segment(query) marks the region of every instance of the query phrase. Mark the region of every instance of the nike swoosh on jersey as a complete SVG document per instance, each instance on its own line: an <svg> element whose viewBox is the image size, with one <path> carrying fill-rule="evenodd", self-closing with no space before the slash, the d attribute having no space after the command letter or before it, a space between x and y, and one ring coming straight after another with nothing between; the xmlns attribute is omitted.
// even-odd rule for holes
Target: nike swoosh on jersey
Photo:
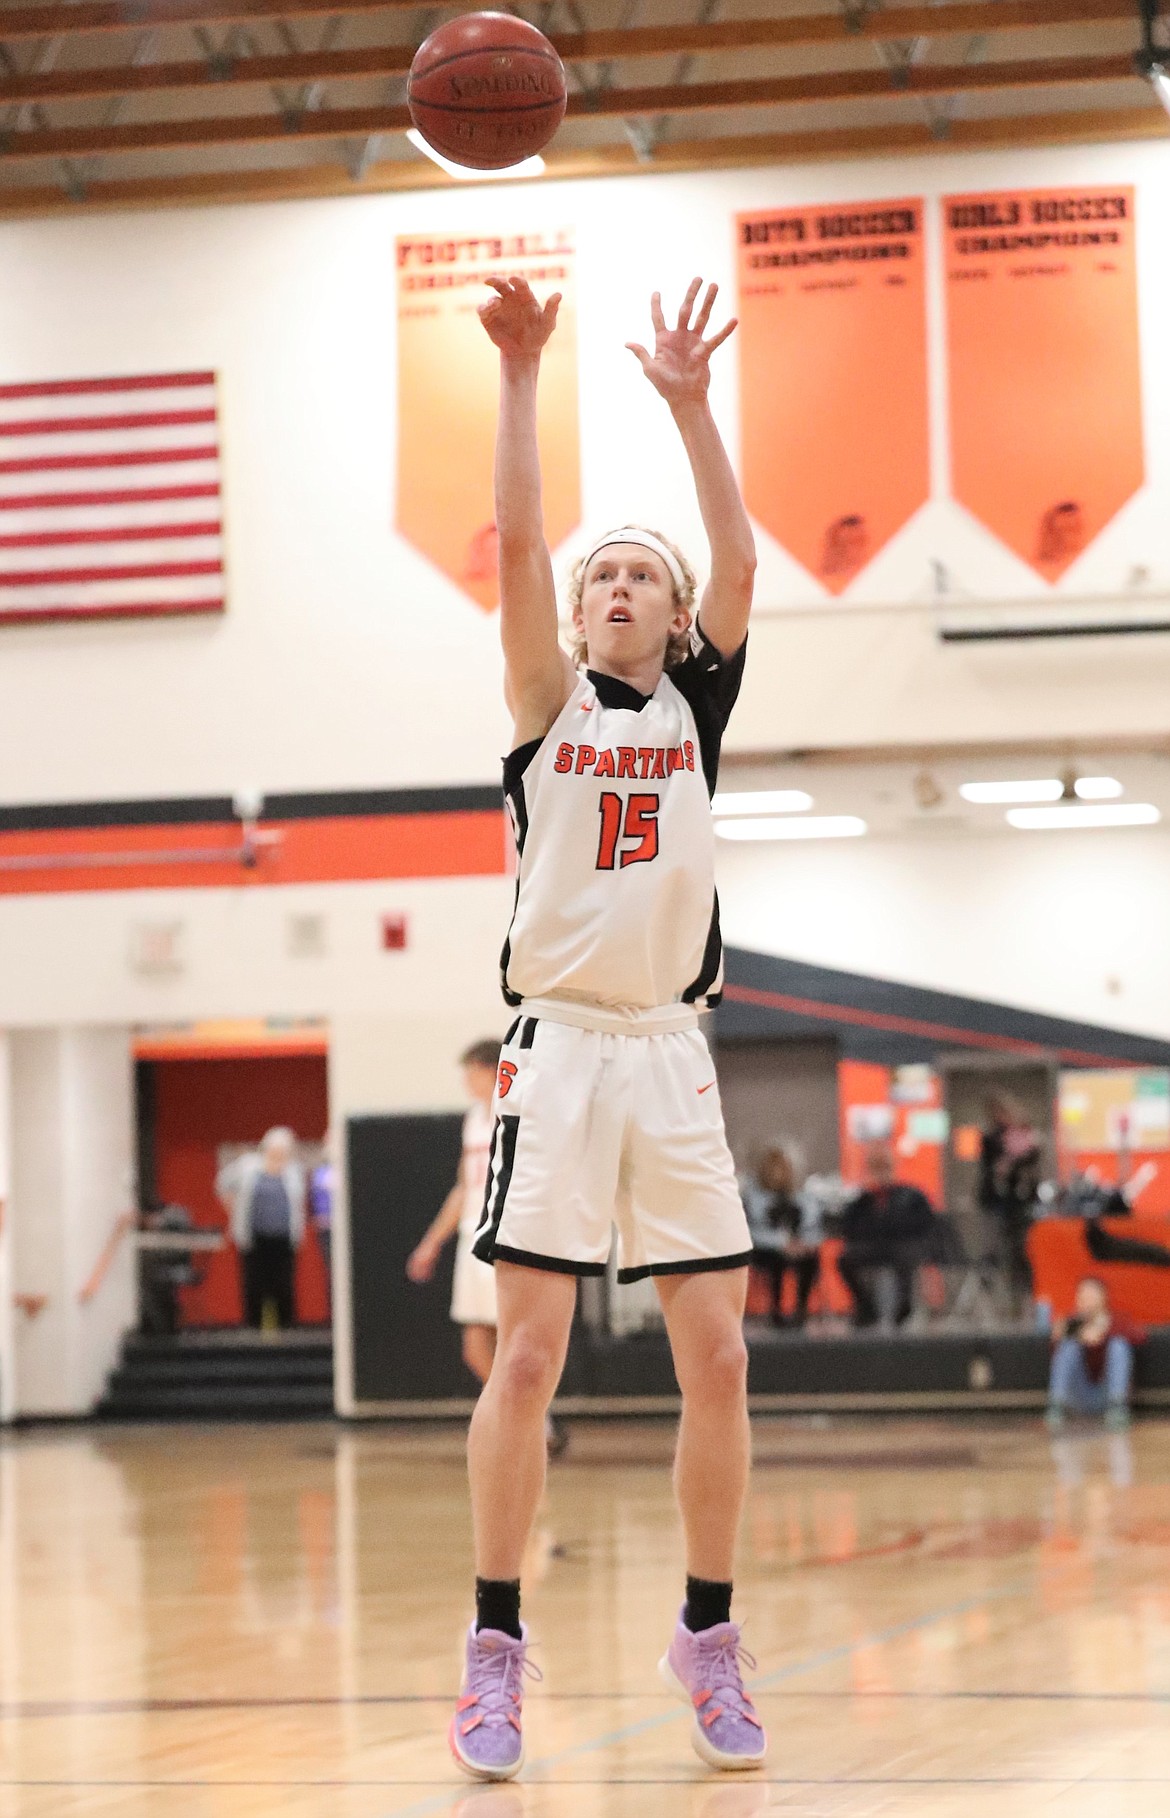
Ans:
<svg viewBox="0 0 1170 1818"><path fill-rule="evenodd" d="M717 1083L714 1079L702 1087L696 1089L698 1094L701 1095L712 1088Z"/></svg>

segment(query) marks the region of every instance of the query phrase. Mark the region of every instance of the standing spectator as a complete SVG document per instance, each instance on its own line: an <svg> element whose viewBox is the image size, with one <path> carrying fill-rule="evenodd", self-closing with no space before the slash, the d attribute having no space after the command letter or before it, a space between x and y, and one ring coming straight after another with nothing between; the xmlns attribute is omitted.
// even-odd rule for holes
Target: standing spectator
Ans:
<svg viewBox="0 0 1170 1818"><path fill-rule="evenodd" d="M309 1212L325 1266L327 1295L332 1309L332 1283L331 1250L333 1208L336 1191L336 1168L327 1143L320 1160L309 1175L308 1194Z"/></svg>
<svg viewBox="0 0 1170 1818"><path fill-rule="evenodd" d="M1040 1183L1042 1152L1040 1137L1013 1099L999 1092L989 1097L986 1104L986 1126L982 1134L978 1199L980 1206L995 1226L997 1259L1007 1281L1013 1310L1032 1299L1032 1272L1027 1250L1027 1238Z"/></svg>
<svg viewBox="0 0 1170 1818"><path fill-rule="evenodd" d="M846 1207L840 1220L844 1245L836 1266L854 1301L853 1324L861 1329L878 1323L874 1274L886 1268L894 1274L897 1285L895 1324L901 1327L911 1314L915 1274L923 1258L926 1239L932 1234L935 1213L930 1201L918 1187L896 1181L893 1154L888 1144L875 1144L868 1150L866 1186Z"/></svg>
<svg viewBox="0 0 1170 1818"><path fill-rule="evenodd" d="M1069 1413L1103 1414L1110 1430L1121 1430L1129 1424L1129 1401L1133 1362L1131 1335L1111 1313L1105 1284L1097 1277L1085 1277L1077 1285L1074 1315L1065 1323L1052 1355L1047 1422L1054 1431L1062 1428Z"/></svg>
<svg viewBox="0 0 1170 1818"><path fill-rule="evenodd" d="M305 1232L305 1174L295 1159L295 1133L284 1127L273 1127L263 1137L258 1151L246 1152L224 1167L217 1178L217 1194L229 1209L231 1234L240 1254L246 1322L256 1329L262 1329L265 1302L274 1302L278 1327L293 1325L293 1259Z"/></svg>
<svg viewBox="0 0 1170 1818"><path fill-rule="evenodd" d="M820 1274L820 1234L817 1208L797 1191L792 1160L784 1148L778 1144L770 1146L762 1156L757 1177L742 1179L740 1186L752 1242L752 1264L768 1276L771 1290L770 1313L773 1324L783 1325L782 1296L785 1275L791 1270L796 1284L795 1326L802 1328L807 1320L809 1295Z"/></svg>

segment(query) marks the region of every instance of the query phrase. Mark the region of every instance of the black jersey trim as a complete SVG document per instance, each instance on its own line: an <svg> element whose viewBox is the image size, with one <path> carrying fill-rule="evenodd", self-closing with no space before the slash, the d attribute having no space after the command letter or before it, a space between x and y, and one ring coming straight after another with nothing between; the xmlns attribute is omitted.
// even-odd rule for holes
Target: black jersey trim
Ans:
<svg viewBox="0 0 1170 1818"><path fill-rule="evenodd" d="M604 1276L607 1265L603 1263L583 1262L553 1257L507 1246L495 1244L489 1261L503 1261L542 1271L577 1277L589 1277Z"/></svg>
<svg viewBox="0 0 1170 1818"><path fill-rule="evenodd" d="M546 734L521 744L507 754L503 760L503 782L505 793L510 794L519 785L524 774L544 742Z"/></svg>
<svg viewBox="0 0 1170 1818"><path fill-rule="evenodd" d="M691 630L690 649L685 660L668 673L668 677L690 707L696 722L703 768L709 794L713 796L716 786L723 735L741 688L747 648L747 639L729 656L724 656L705 634L697 620Z"/></svg>
<svg viewBox="0 0 1170 1818"><path fill-rule="evenodd" d="M528 1050L533 1047L537 1028L537 1019L533 1017L521 1018L523 1025L520 1037L520 1050Z"/></svg>
<svg viewBox="0 0 1170 1818"><path fill-rule="evenodd" d="M602 706L606 708L641 712L654 697L640 692L621 679L591 669L586 671L587 678L592 685Z"/></svg>
<svg viewBox="0 0 1170 1818"><path fill-rule="evenodd" d="M618 1269L617 1281L624 1286L650 1277L657 1277L727 1271L748 1266L752 1260L753 1252L749 1251L720 1257L695 1259L665 1263L644 1265L629 1269Z"/></svg>
<svg viewBox="0 0 1170 1818"><path fill-rule="evenodd" d="M716 890L713 897L712 915L700 970L698 976L682 994L682 1001L691 1005L702 997L708 1008L715 1008L722 997L721 976L723 960L723 947L721 933L718 895ZM716 986L721 986L718 990L712 990Z"/></svg>
<svg viewBox="0 0 1170 1818"><path fill-rule="evenodd" d="M512 822L518 857L512 914L500 958L500 979L502 995L509 1007L518 1007L522 998L509 987L507 975L511 956L511 932L518 906L520 883L520 867L528 833L528 812L523 780L523 773L545 740L541 737L517 748L504 759L504 792Z"/></svg>

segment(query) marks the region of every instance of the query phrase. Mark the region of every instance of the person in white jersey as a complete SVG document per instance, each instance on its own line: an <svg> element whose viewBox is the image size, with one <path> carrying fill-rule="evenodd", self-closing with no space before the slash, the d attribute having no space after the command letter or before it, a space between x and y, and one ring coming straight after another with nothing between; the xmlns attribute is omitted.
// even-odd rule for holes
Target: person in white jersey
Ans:
<svg viewBox="0 0 1170 1818"><path fill-rule="evenodd" d="M482 1387L490 1375L496 1344L497 1314L495 1282L493 1268L474 1257L472 1246L482 1210L488 1171L492 1124L491 1106L501 1046L497 1040L486 1039L473 1043L460 1057L465 1091L471 1103L463 1122L461 1157L456 1180L434 1220L406 1261L407 1278L419 1284L431 1279L441 1251L452 1236L458 1233L450 1317L462 1330L462 1357Z"/></svg>
<svg viewBox="0 0 1170 1818"><path fill-rule="evenodd" d="M500 1053L489 1181L474 1253L495 1268L499 1316L496 1362L470 1425L469 1458L476 1555L476 1617L467 1636L464 1684L448 1736L459 1764L480 1779L509 1779L520 1769L527 1632L520 1619L520 1567L546 1471L543 1421L564 1364L579 1277L603 1273L616 1219L622 1279L656 1278L683 1402L674 1476L686 1543L687 1598L659 1671L693 1709L692 1741L705 1762L720 1768L754 1767L765 1757L765 1734L742 1683L740 1629L730 1618L734 1545L747 1485L750 1447L742 1325L751 1242L724 1133L714 1070L697 1015L719 1000L722 973L710 806L723 730L740 685L755 569L754 537L708 402L709 360L736 324L705 338L717 289L692 282L673 327L653 296L654 352L630 343L644 374L669 407L691 467L710 550L710 578L694 620L695 576L676 548L660 535L626 523L594 539L574 575L571 603L577 662L561 650L553 576L542 521L536 402L541 351L555 327L559 297L541 307L522 278L497 279L480 318L500 354L501 388L495 479L506 697L515 728L503 775L519 853L515 911L502 959L503 994L518 1012ZM629 433L616 406L608 418L614 437Z"/></svg>

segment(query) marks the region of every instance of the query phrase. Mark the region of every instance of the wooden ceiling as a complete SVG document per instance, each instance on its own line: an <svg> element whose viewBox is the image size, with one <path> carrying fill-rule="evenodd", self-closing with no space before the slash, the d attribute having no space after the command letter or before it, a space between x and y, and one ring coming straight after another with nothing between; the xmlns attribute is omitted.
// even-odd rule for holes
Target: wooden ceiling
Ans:
<svg viewBox="0 0 1170 1818"><path fill-rule="evenodd" d="M967 0L908 6L856 0L544 0L514 8L549 33L569 68L568 116L546 160L549 176L615 174L915 151L1169 136L1170 120L1133 62L1141 41L1137 0ZM0 0L0 216L420 188L451 183L406 141L405 77L416 46L435 25L468 5L387 0L63 0L29 7Z"/></svg>

